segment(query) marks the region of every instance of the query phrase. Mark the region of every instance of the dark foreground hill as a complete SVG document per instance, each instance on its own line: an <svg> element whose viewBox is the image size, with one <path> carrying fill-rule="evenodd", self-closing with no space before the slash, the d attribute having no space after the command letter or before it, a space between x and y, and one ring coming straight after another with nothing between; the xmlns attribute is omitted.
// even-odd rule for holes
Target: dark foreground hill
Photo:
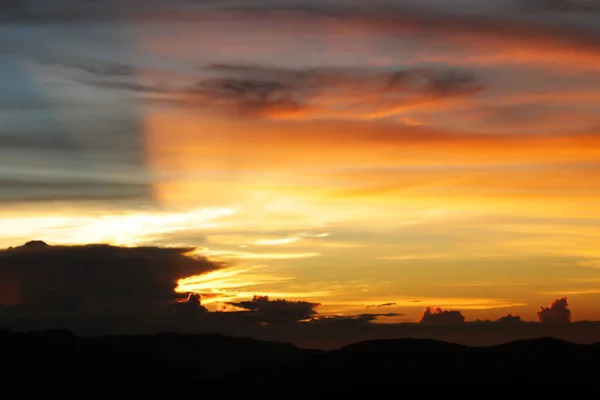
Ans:
<svg viewBox="0 0 600 400"><path fill-rule="evenodd" d="M159 391L211 394L244 393L250 395L284 395L288 397L319 393L333 395L353 394L355 390L410 383L447 384L583 384L600 383L600 344L581 345L548 338L519 341L491 347L471 347L425 339L378 340L358 343L330 352L302 349L290 344L214 335L189 335L163 334L147 336L79 337L63 331L18 333L0 332L0 379L2 392L39 392L60 394L103 393L152 393Z"/></svg>

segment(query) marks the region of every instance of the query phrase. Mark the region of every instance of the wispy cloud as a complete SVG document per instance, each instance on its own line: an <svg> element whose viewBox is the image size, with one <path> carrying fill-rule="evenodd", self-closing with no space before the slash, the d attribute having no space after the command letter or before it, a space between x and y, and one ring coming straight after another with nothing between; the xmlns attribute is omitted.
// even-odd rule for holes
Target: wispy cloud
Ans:
<svg viewBox="0 0 600 400"><path fill-rule="evenodd" d="M257 239L254 243L255 245L264 246L270 246L285 245L294 243L298 242L303 239L318 239L328 237L332 234L328 233L306 233L302 232L292 236L283 237L279 238L267 238Z"/></svg>
<svg viewBox="0 0 600 400"><path fill-rule="evenodd" d="M227 250L222 250L198 249L197 254L209 257L217 257L227 259L236 259L259 260L278 260L293 259L319 257L322 254L318 252L288 253L262 253Z"/></svg>
<svg viewBox="0 0 600 400"><path fill-rule="evenodd" d="M184 93L184 104L201 109L209 109L234 115L275 119L354 119L358 117L369 119L390 117L410 109L434 106L439 103L448 103L464 97L470 97L484 90L484 85L468 71L447 69L407 68L400 69L352 68L292 69L239 65L211 65L206 72L217 76L204 79Z"/></svg>
<svg viewBox="0 0 600 400"><path fill-rule="evenodd" d="M297 237L285 237L287 238L265 239L260 239L254 242L256 243L254 244L267 246L278 245L282 245L289 244L297 242L301 238Z"/></svg>
<svg viewBox="0 0 600 400"><path fill-rule="evenodd" d="M595 289L567 289L551 291L544 291L538 293L542 295L561 296L581 295L592 294L600 294L600 287Z"/></svg>
<svg viewBox="0 0 600 400"><path fill-rule="evenodd" d="M291 282L296 278L292 276L284 276L271 273L266 266L253 266L249 267L231 267L213 271L200 275L179 280L176 291L181 293L194 292L203 295L203 304L231 302L236 299L248 299L256 295L267 296L272 298L309 299L316 299L330 295L330 291L319 291L310 290L299 292L291 290L272 290L276 287L280 287L285 282Z"/></svg>

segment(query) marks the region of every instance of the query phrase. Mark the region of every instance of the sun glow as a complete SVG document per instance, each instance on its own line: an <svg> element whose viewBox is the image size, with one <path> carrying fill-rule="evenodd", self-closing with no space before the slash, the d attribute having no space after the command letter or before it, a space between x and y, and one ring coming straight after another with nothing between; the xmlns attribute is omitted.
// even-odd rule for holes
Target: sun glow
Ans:
<svg viewBox="0 0 600 400"><path fill-rule="evenodd" d="M283 276L271 274L265 271L265 266L259 265L250 267L242 268L232 267L214 271L204 274L185 278L178 281L176 292L181 293L198 293L202 295L202 304L224 303L233 301L237 299L244 299L251 298L256 294L273 298L302 299L319 297L329 295L328 290L300 292L271 289L285 282L292 282L295 278L291 276Z"/></svg>
<svg viewBox="0 0 600 400"><path fill-rule="evenodd" d="M116 245L137 245L144 242L151 236L158 236L192 228L198 229L209 229L218 226L217 219L234 214L235 210L230 208L201 208L187 211L173 212L141 212L126 214L105 214L89 217L66 215L51 217L30 216L26 217L0 217L0 222L3 228L10 233L15 239L6 245L12 245L35 238L42 239L54 244L71 244L108 243Z"/></svg>

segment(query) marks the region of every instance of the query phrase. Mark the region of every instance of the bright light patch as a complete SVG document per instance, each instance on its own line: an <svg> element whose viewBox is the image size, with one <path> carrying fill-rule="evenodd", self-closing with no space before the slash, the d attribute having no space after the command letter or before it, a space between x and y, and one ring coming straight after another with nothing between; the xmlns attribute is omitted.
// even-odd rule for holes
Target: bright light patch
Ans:
<svg viewBox="0 0 600 400"><path fill-rule="evenodd" d="M300 239L297 237L286 237L288 238L267 239L260 239L255 242L255 244L259 245L263 245L267 246L272 245L281 245L290 244L298 241Z"/></svg>
<svg viewBox="0 0 600 400"><path fill-rule="evenodd" d="M237 259L260 260L275 260L296 259L317 257L321 255L321 253L314 252L296 253L259 253L235 251L217 251L206 249L200 249L195 252L198 255L204 256L208 258L214 257L228 259Z"/></svg>
<svg viewBox="0 0 600 400"><path fill-rule="evenodd" d="M330 295L329 291L309 291L305 292L287 291L272 291L273 285L291 281L296 278L289 276L281 276L265 272L264 266L259 265L246 268L230 268L212 271L206 274L185 278L178 281L177 292L182 293L194 292L203 295L202 303L206 304L230 302L240 299L251 298L255 295L268 296L272 298L300 299L313 298Z"/></svg>
<svg viewBox="0 0 600 400"><path fill-rule="evenodd" d="M0 225L15 238L36 239L46 240L53 244L73 244L106 243L125 246L143 243L149 236L162 235L188 229L209 229L218 226L217 219L234 214L234 210L229 208L202 208L180 212L166 212L156 213L144 212L129 214L107 214L96 217L70 216L46 217L5 217L0 220ZM8 245L13 245L21 243L8 243Z"/></svg>

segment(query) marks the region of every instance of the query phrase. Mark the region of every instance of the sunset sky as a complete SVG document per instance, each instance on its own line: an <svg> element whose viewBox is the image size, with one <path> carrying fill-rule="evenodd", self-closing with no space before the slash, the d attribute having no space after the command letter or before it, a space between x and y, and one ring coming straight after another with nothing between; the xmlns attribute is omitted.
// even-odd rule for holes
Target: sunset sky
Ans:
<svg viewBox="0 0 600 400"><path fill-rule="evenodd" d="M211 310L258 295L321 303L319 313L357 315L372 309L404 315L399 320L417 321L426 305L459 310L469 319L494 319L512 312L533 321L540 306L567 295L576 320L600 320L600 6L594 1L508 0L354 0L137 1L18 0L0 2L0 249L37 239L54 245L104 243L125 246L190 246L196 255L224 261L228 267L180 281L180 290L209 294L202 303Z"/></svg>

